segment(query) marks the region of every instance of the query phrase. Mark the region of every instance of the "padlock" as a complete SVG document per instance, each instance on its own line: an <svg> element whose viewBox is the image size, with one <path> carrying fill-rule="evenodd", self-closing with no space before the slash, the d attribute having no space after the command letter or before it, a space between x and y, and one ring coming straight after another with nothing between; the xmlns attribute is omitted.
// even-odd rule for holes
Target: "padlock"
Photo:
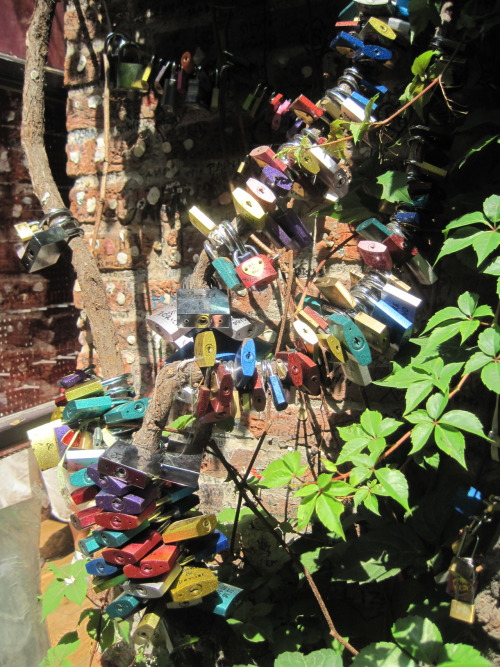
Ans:
<svg viewBox="0 0 500 667"><path fill-rule="evenodd" d="M70 494L72 502L76 505L78 505L92 501L95 498L99 491L99 487L95 486L85 486L77 489Z"/></svg>
<svg viewBox="0 0 500 667"><path fill-rule="evenodd" d="M269 215L267 216L265 229L262 231L270 240L273 244L279 248L297 249L300 247L295 240L290 237L280 225Z"/></svg>
<svg viewBox="0 0 500 667"><path fill-rule="evenodd" d="M471 624L473 624L475 620L475 608L474 604L463 602L459 600L452 600L450 607L450 618Z"/></svg>
<svg viewBox="0 0 500 667"><path fill-rule="evenodd" d="M328 351L334 356L335 360L341 363L345 363L346 357L340 341L334 335L330 333L318 332L318 338L319 344L323 349Z"/></svg>
<svg viewBox="0 0 500 667"><path fill-rule="evenodd" d="M249 112L258 94L262 87L262 84L258 83L253 93L249 93L242 104L242 108L243 110Z"/></svg>
<svg viewBox="0 0 500 667"><path fill-rule="evenodd" d="M273 217L276 223L285 230L286 234L294 241L298 248L302 249L308 247L313 244L313 239L300 217L293 209L286 209L285 211L279 214L275 214Z"/></svg>
<svg viewBox="0 0 500 667"><path fill-rule="evenodd" d="M299 95L292 103L290 106L290 111L293 111L298 118L309 125L321 118L323 114L323 110L316 106L313 102L303 95Z"/></svg>
<svg viewBox="0 0 500 667"><path fill-rule="evenodd" d="M271 167L277 170L285 175L287 166L281 159L277 157L274 151L268 146L261 146L252 150L249 154L261 168Z"/></svg>
<svg viewBox="0 0 500 667"><path fill-rule="evenodd" d="M128 542L137 535L146 530L150 525L149 519L144 521L144 522L135 528L124 531L106 530L100 530L99 537L105 547L113 547L117 548Z"/></svg>
<svg viewBox="0 0 500 667"><path fill-rule="evenodd" d="M141 606L141 601L136 597L130 594L123 592L116 598L106 606L106 614L111 618L118 618L123 619L135 612Z"/></svg>
<svg viewBox="0 0 500 667"><path fill-rule="evenodd" d="M222 329L230 329L230 309L228 296L223 291L216 289L178 289L176 294L177 310L177 322L179 326L195 328L201 329L211 327Z"/></svg>
<svg viewBox="0 0 500 667"><path fill-rule="evenodd" d="M94 377L93 369L95 368L95 365L91 365L79 370L77 370L73 373L58 380L58 385L65 389L69 389L76 385L84 382Z"/></svg>
<svg viewBox="0 0 500 667"><path fill-rule="evenodd" d="M145 613L137 626L130 635L130 638L134 644L143 645L149 644L160 645L164 647L169 655L173 651L174 647L168 633L165 620L160 614L150 610L148 605Z"/></svg>
<svg viewBox="0 0 500 667"><path fill-rule="evenodd" d="M268 165L262 168L261 180L266 185L279 197L285 197L291 194L294 183L285 173Z"/></svg>
<svg viewBox="0 0 500 667"><path fill-rule="evenodd" d="M216 359L216 353L217 349L216 340L213 331L205 331L196 335L194 345L194 355L195 361L201 369L214 366Z"/></svg>
<svg viewBox="0 0 500 667"><path fill-rule="evenodd" d="M232 339L241 341L246 338L256 338L264 332L265 328L265 323L255 318L250 317L241 311L231 307L231 329L228 334Z"/></svg>
<svg viewBox="0 0 500 667"><path fill-rule="evenodd" d="M185 327L177 325L177 308L175 303L156 310L146 317L146 323L159 335L168 342L173 342L183 337L192 330L192 327Z"/></svg>
<svg viewBox="0 0 500 667"><path fill-rule="evenodd" d="M127 577L140 579L147 578L157 577L171 571L176 564L180 554L180 549L176 546L168 544L163 544L149 553L136 564L125 565L124 569L124 573Z"/></svg>
<svg viewBox="0 0 500 667"><path fill-rule="evenodd" d="M318 178L328 187L328 200L335 201L347 195L349 186L348 178L346 173L331 156L326 153L320 146L313 146L308 152L315 160L318 167Z"/></svg>
<svg viewBox="0 0 500 667"><path fill-rule="evenodd" d="M95 516L95 523L105 528L113 530L122 531L130 530L139 526L143 521L151 516L157 507L153 501L141 514L137 515L113 512L104 512L102 511Z"/></svg>
<svg viewBox="0 0 500 667"><path fill-rule="evenodd" d="M385 225L375 218L370 218L357 225L356 232L364 239L369 241L382 242L391 234L391 230Z"/></svg>
<svg viewBox="0 0 500 667"><path fill-rule="evenodd" d="M99 593L112 588L116 586L119 586L126 581L126 577L121 571L115 574L107 577L95 577L92 581L92 588L95 593Z"/></svg>
<svg viewBox="0 0 500 667"><path fill-rule="evenodd" d="M201 516L193 517L176 521L170 524L163 533L163 541L167 544L175 543L180 541L187 540L209 534L214 530L217 522L215 515L211 514L207 514Z"/></svg>
<svg viewBox="0 0 500 667"><path fill-rule="evenodd" d="M321 392L321 383L319 369L316 363L314 363L312 359L303 353L297 351L297 360L301 367L302 373L302 386L311 396L318 396Z"/></svg>
<svg viewBox="0 0 500 667"><path fill-rule="evenodd" d="M380 63L389 68L393 66L393 51L378 45L365 44L352 54L353 63L374 62Z"/></svg>
<svg viewBox="0 0 500 667"><path fill-rule="evenodd" d="M216 576L209 568L193 567L188 567L183 568L178 578L169 590L169 594L173 602L183 602L198 599L216 591L218 586L218 581Z"/></svg>
<svg viewBox="0 0 500 667"><path fill-rule="evenodd" d="M244 592L243 589L219 581L217 589L215 592L203 598L202 604L204 609L224 618L229 617L238 603Z"/></svg>
<svg viewBox="0 0 500 667"><path fill-rule="evenodd" d="M194 414L197 419L201 419L207 412L209 408L210 404L210 396L211 392L210 387L206 386L200 386L197 393L197 397Z"/></svg>
<svg viewBox="0 0 500 667"><path fill-rule="evenodd" d="M343 55L348 57L352 57L355 51L363 47L364 46L364 42L356 36L350 33L341 30L331 41L329 45L329 49L334 49Z"/></svg>
<svg viewBox="0 0 500 667"><path fill-rule="evenodd" d="M171 453L167 450L163 454L158 472L158 476L165 481L192 488L197 486L202 462L202 452L197 453L195 450L190 450L187 444L185 448L186 453ZM171 439L170 435L169 444ZM192 497L197 498L197 496Z"/></svg>
<svg viewBox="0 0 500 667"><path fill-rule="evenodd" d="M90 420L99 418L112 408L113 402L110 396L99 396L101 397L73 400L69 400L63 411L63 420L67 423L72 423Z"/></svg>
<svg viewBox="0 0 500 667"><path fill-rule="evenodd" d="M390 335L387 326L364 312L358 312L353 315L353 321L359 328L366 339L369 346L383 355L388 349L390 345Z"/></svg>
<svg viewBox="0 0 500 667"><path fill-rule="evenodd" d="M97 379L93 380L92 379L76 385L65 391L65 396L68 402L75 400L89 397L104 393L104 389L101 380Z"/></svg>
<svg viewBox="0 0 500 667"><path fill-rule="evenodd" d="M92 486L94 483L92 479L89 476L87 472L88 468L84 468L76 472L71 475L69 480L71 485L76 486Z"/></svg>
<svg viewBox="0 0 500 667"><path fill-rule="evenodd" d="M368 365L360 365L351 355L347 355L346 363L342 365L345 376L348 380L360 386L368 386L372 381L372 380Z"/></svg>
<svg viewBox="0 0 500 667"><path fill-rule="evenodd" d="M120 496L115 496L106 491L100 491L96 498L96 505L105 511L112 512L122 512L126 514L141 514L150 504L154 500L158 497L159 493L158 487L151 485L144 492L141 496L136 489L135 492Z"/></svg>
<svg viewBox="0 0 500 667"><path fill-rule="evenodd" d="M104 415L104 420L106 424L115 424L128 421L142 420L144 416L148 405L151 399L149 398L145 398L132 401L130 401L116 407L111 410Z"/></svg>
<svg viewBox="0 0 500 667"><path fill-rule="evenodd" d="M300 338L303 347L309 354L313 353L315 348L318 344L318 338L313 328L308 325L303 321L298 319L293 322L293 328L296 335Z"/></svg>
<svg viewBox="0 0 500 667"><path fill-rule="evenodd" d="M162 542L162 537L160 533L154 530L149 530L142 533L136 538L119 549L111 547L103 549L102 556L107 563L123 566L129 564L135 564Z"/></svg>
<svg viewBox="0 0 500 667"><path fill-rule="evenodd" d="M384 301L377 299L376 293L369 289L359 285L356 285L351 292L356 298L358 302L357 308L363 310L388 327L391 337L391 341L399 347L408 341L413 329L413 323L398 312Z"/></svg>
<svg viewBox="0 0 500 667"><path fill-rule="evenodd" d="M248 192L238 187L233 190L231 194L236 212L240 217L256 229L260 230L265 227L266 213L258 201Z"/></svg>
<svg viewBox="0 0 500 667"><path fill-rule="evenodd" d="M242 389L246 387L253 377L256 367L256 348L254 339L250 338L245 338L238 349L233 363L226 364L232 375L235 389Z"/></svg>
<svg viewBox="0 0 500 667"><path fill-rule="evenodd" d="M102 531L98 530L93 530L91 534L88 536L79 540L78 545L79 550L87 557L91 557L94 553L102 549L104 545L101 535Z"/></svg>
<svg viewBox="0 0 500 667"><path fill-rule="evenodd" d="M249 178L246 182L245 186L246 190L260 205L265 212L270 213L277 207L277 200L275 195L272 190L260 181L255 178Z"/></svg>
<svg viewBox="0 0 500 667"><path fill-rule="evenodd" d="M177 84L179 69L177 65L172 62L168 62L163 67L162 76L168 72L168 78L166 78L161 91L161 97L160 106L164 114L168 117L177 117L179 110L179 92Z"/></svg>
<svg viewBox="0 0 500 667"><path fill-rule="evenodd" d="M416 315L416 310L420 307L422 300L390 284L386 284L380 292L380 298L387 303L398 312L402 314L405 318L414 323Z"/></svg>
<svg viewBox="0 0 500 667"><path fill-rule="evenodd" d="M126 41L121 43L116 52L116 71L115 88L119 90L130 90L137 89L142 90L143 88L141 79L143 75L144 69L142 62L142 56L140 47L136 42Z"/></svg>
<svg viewBox="0 0 500 667"><path fill-rule="evenodd" d="M91 506L84 509L76 513L70 515L70 520L73 526L79 531L96 523L97 519L102 512L102 509L95 506Z"/></svg>
<svg viewBox="0 0 500 667"><path fill-rule="evenodd" d="M303 374L301 361L296 352L291 351L289 352L285 352L281 351L276 353L276 359L284 362L286 366L286 376L284 380L285 384L292 384L297 387L300 387L303 383Z"/></svg>
<svg viewBox="0 0 500 667"><path fill-rule="evenodd" d="M320 331L329 331L328 323L325 319L318 314L314 309L307 305L305 305L302 309L296 313L298 318L299 318L315 331L316 334Z"/></svg>
<svg viewBox="0 0 500 667"><path fill-rule="evenodd" d="M92 464L86 470L87 476L97 485L102 489L106 490L111 496L122 496L135 491L137 487L118 478L103 474L98 471L97 464Z"/></svg>
<svg viewBox="0 0 500 667"><path fill-rule="evenodd" d="M261 365L262 371L264 375L266 384L270 391L274 406L277 411L285 410L288 406L288 403L286 399L282 383L280 379L272 367L271 362L267 360L262 360Z"/></svg>
<svg viewBox="0 0 500 667"><path fill-rule="evenodd" d="M212 560L214 556L229 548L229 542L226 536L218 530L214 530L213 532L205 536L192 539L187 542L185 546L190 555L187 558L182 560L183 564L193 561L198 563L202 561Z"/></svg>
<svg viewBox="0 0 500 667"><path fill-rule="evenodd" d="M223 364L219 363L216 369L211 375L211 390L210 397L212 408L215 412L222 410L230 405L231 403L233 388L233 379L231 373L225 368Z"/></svg>
<svg viewBox="0 0 500 667"><path fill-rule="evenodd" d="M364 263L375 269L390 270L393 264L391 256L386 246L381 243L374 241L363 240L358 243L358 249Z"/></svg>
<svg viewBox="0 0 500 667"><path fill-rule="evenodd" d="M250 395L251 403L252 407L255 411L260 412L264 411L266 406L266 392L264 388L261 376L256 368L254 372L254 376L252 381L252 385L250 391Z"/></svg>
<svg viewBox="0 0 500 667"><path fill-rule="evenodd" d="M328 318L329 326L332 334L340 340L359 364L366 366L372 362L372 356L367 341L357 325L344 312L338 311L331 314Z"/></svg>
<svg viewBox="0 0 500 667"><path fill-rule="evenodd" d="M145 488L150 480L150 475L158 474L159 466L159 460L154 457L147 457L133 444L122 440L118 440L106 449L104 454L98 458L98 469L99 473L120 479L140 488Z"/></svg>
<svg viewBox="0 0 500 667"><path fill-rule="evenodd" d="M251 118L255 118L259 112L262 106L263 101L267 94L268 94L269 90L266 86L263 86L254 99L249 110L249 114Z"/></svg>
<svg viewBox="0 0 500 667"><path fill-rule="evenodd" d="M348 289L343 284L341 281L333 277L322 278L317 279L314 284L326 298L329 301L334 305L342 309L353 309L356 305L356 300L351 295Z"/></svg>
<svg viewBox="0 0 500 667"><path fill-rule="evenodd" d="M98 462L99 458L103 455L106 450L104 449L91 449L87 450L67 449L65 454L66 458L65 462L66 468L70 473Z"/></svg>
<svg viewBox="0 0 500 667"><path fill-rule="evenodd" d="M163 597L175 582L182 572L182 567L177 563L172 570L152 579L144 580L140 580L136 582L128 581L123 584L123 590L142 599L155 599Z"/></svg>
<svg viewBox="0 0 500 667"><path fill-rule="evenodd" d="M244 291L245 288L241 280L237 274L233 263L229 258L218 256L216 251L209 241L204 241L204 248L219 279L223 286L238 293Z"/></svg>
<svg viewBox="0 0 500 667"><path fill-rule="evenodd" d="M271 126L274 131L278 131L280 129L283 117L288 113L291 104L291 100L287 99L286 100L282 100L275 112L272 118L271 122Z"/></svg>
<svg viewBox="0 0 500 667"><path fill-rule="evenodd" d="M103 557L99 557L91 560L85 564L85 566L87 573L93 576L107 576L115 574L119 571L120 567L107 562Z"/></svg>
<svg viewBox="0 0 500 667"><path fill-rule="evenodd" d="M277 279L278 275L269 258L262 254L258 254L254 247L249 245L245 245L246 254L242 254L239 250L235 250L233 254L233 259L236 267L236 271L246 288L250 290L258 290L265 287Z"/></svg>

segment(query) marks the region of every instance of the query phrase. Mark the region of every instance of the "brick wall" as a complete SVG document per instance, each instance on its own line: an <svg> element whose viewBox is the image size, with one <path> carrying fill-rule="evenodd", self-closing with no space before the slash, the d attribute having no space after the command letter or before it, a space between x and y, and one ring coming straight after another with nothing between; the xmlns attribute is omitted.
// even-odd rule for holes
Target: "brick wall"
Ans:
<svg viewBox="0 0 500 667"><path fill-rule="evenodd" d="M283 135L272 134L268 125L255 123L241 112L241 102L262 77L290 97L302 92L317 100L324 88L322 74L329 30L338 12L330 3L315 3L314 14L304 23L297 19L307 11L307 2L271 2L267 24L254 4L243 2L232 12L227 46L254 65L231 79L224 119L216 113L187 110L179 122L166 122L153 94L111 92L111 123L109 169L104 206L95 253L107 287L113 317L119 333L125 365L135 376L137 389L147 394L151 389L155 371L168 352L165 344L145 326L145 314L167 303L194 266L204 237L188 223L187 209L196 204L216 221L234 217L234 209L228 205L229 181L242 158L256 145L283 142ZM70 1L64 18L67 46L65 77L68 88L67 119L68 174L76 180L70 193L71 210L82 223L89 242L94 231L104 155L102 79L92 54L99 60L107 33L95 4L90 0L82 2L90 40L83 40L76 12ZM144 42L144 50L178 60L185 49L201 49L206 56L215 56L214 28L207 3L199 2L167 8L157 2L144 2L143 11L130 15L120 2L107 2L114 29ZM300 446L314 462L318 457L318 440L327 448L336 445L331 440L331 425L341 422L362 405L360 389L339 378L333 403L310 402L315 419L305 422L297 421L297 405L272 416L272 424L255 467L259 471L281 452ZM241 471L245 469L266 418L254 412L241 420L233 433L220 438L228 459ZM334 245L346 240L352 231L328 217L308 218L317 243L295 259L299 277ZM206 508L217 510L233 501L231 486L223 483L227 473L216 460L206 456L202 497ZM284 310L279 290L271 288L243 299L233 299L233 305L263 317L277 329ZM349 240L338 257L330 263L329 273L337 274L348 284L348 267L359 260L355 242ZM270 492L269 500L283 516L288 499ZM84 344L79 359L82 365L88 358L89 348ZM78 307L83 307L77 285L74 299ZM222 15L218 38L224 38Z"/></svg>
<svg viewBox="0 0 500 667"><path fill-rule="evenodd" d="M60 262L55 266L32 275L26 273L16 253L19 240L13 227L15 223L39 219L41 212L38 202L33 193L20 142L21 91L0 87L0 351L0 416L16 412L53 399L57 395L56 382L58 378L74 369L76 365L77 332L76 325L77 313L72 299L73 276L70 264ZM63 194L67 185L64 169L64 137L61 121L64 117L64 101L49 99L47 103L47 141L53 169Z"/></svg>

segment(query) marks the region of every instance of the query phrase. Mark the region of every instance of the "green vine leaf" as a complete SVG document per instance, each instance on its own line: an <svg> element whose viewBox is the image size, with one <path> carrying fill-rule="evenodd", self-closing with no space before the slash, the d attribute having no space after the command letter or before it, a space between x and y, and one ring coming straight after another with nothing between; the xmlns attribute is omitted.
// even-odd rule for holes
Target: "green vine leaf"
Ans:
<svg viewBox="0 0 500 667"><path fill-rule="evenodd" d="M488 439L483 431L483 427L477 416L470 412L461 410L454 410L446 413L440 418L439 423L449 425L474 434L485 439Z"/></svg>
<svg viewBox="0 0 500 667"><path fill-rule="evenodd" d="M326 494L321 494L316 498L315 511L319 519L328 530L335 533L345 540L345 534L340 519L341 514L344 512L344 505L334 498Z"/></svg>
<svg viewBox="0 0 500 667"><path fill-rule="evenodd" d="M294 477L300 477L307 470L307 466L300 466L300 459L301 456L299 451L287 452L282 458L270 463L262 473L262 477L259 483L259 485L265 488L272 488L280 486L288 485Z"/></svg>
<svg viewBox="0 0 500 667"><path fill-rule="evenodd" d="M314 511L317 494L315 493L308 496L303 499L297 509L297 531L303 531L307 527L310 521Z"/></svg>
<svg viewBox="0 0 500 667"><path fill-rule="evenodd" d="M286 652L279 655L274 662L274 667L342 667L343 663L342 659L338 652L330 648L326 648L311 652L307 655L297 652Z"/></svg>
<svg viewBox="0 0 500 667"><path fill-rule="evenodd" d="M42 596L40 596L42 601L42 621L51 613L56 610L64 597L66 585L65 582L57 579L50 582Z"/></svg>
<svg viewBox="0 0 500 667"><path fill-rule="evenodd" d="M496 223L500 222L500 196L496 195L492 195L486 199L483 203L483 210L485 215L492 223Z"/></svg>
<svg viewBox="0 0 500 667"><path fill-rule="evenodd" d="M417 616L412 615L399 619L393 624L391 631L393 637L399 646L416 660L427 665L436 664L439 659L440 652L442 647L442 636L437 626L428 619Z"/></svg>
<svg viewBox="0 0 500 667"><path fill-rule="evenodd" d="M395 644L390 642L378 642L364 647L354 659L351 663L352 667L417 667L417 663L415 662Z"/></svg>
<svg viewBox="0 0 500 667"><path fill-rule="evenodd" d="M462 467L466 468L465 457L464 459L465 447L465 439L462 433L455 428L439 424L434 427L434 437L436 444L440 450L456 460Z"/></svg>
<svg viewBox="0 0 500 667"><path fill-rule="evenodd" d="M76 631L75 631L64 634L59 641L57 645L49 649L46 656L41 662L39 667L73 667L72 661L68 660L67 657L76 651L80 644L80 640Z"/></svg>
<svg viewBox="0 0 500 667"><path fill-rule="evenodd" d="M493 142L500 143L500 135L496 135L492 135L485 137L483 137L474 144L465 154L458 166L459 170L464 166L469 158L476 153L481 151Z"/></svg>
<svg viewBox="0 0 500 667"><path fill-rule="evenodd" d="M399 503L408 511L410 510L408 503L408 484L404 475L400 471L385 467L387 468L375 469L375 476L387 494Z"/></svg>
<svg viewBox="0 0 500 667"><path fill-rule="evenodd" d="M437 663L438 667L490 667L490 662L481 656L478 650L467 644L456 644L446 643L441 649Z"/></svg>
<svg viewBox="0 0 500 667"><path fill-rule="evenodd" d="M411 72L416 76L423 77L432 58L440 52L433 50L428 50L416 57L411 67Z"/></svg>
<svg viewBox="0 0 500 667"><path fill-rule="evenodd" d="M389 171L377 177L376 182L382 186L382 193L379 197L389 202L400 202L413 203L408 192L408 183L406 174L404 172L394 171Z"/></svg>

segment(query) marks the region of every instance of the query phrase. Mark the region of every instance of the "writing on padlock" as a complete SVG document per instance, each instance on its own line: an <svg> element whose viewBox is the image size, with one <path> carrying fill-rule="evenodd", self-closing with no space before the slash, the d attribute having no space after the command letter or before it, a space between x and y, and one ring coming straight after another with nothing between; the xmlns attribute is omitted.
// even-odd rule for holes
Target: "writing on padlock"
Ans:
<svg viewBox="0 0 500 667"><path fill-rule="evenodd" d="M227 294L217 289L179 289L176 294L177 310L177 322L179 326L195 328L201 329L211 327L225 329L231 329L229 300Z"/></svg>
<svg viewBox="0 0 500 667"><path fill-rule="evenodd" d="M234 251L233 258L237 273L246 288L250 290L258 290L263 288L275 281L278 276L277 272L269 258L262 254L258 254L256 250L253 246L245 245L245 254L237 250Z"/></svg>

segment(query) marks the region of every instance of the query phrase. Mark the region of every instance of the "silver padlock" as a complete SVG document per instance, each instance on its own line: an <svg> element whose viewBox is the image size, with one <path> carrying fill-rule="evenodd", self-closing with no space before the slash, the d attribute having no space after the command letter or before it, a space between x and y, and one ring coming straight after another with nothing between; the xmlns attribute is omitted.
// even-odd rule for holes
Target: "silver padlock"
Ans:
<svg viewBox="0 0 500 667"><path fill-rule="evenodd" d="M159 335L168 342L175 343L182 337L183 337L194 327L186 326L180 326L177 322L177 308L175 304L170 304L155 311L146 317L146 323Z"/></svg>
<svg viewBox="0 0 500 667"><path fill-rule="evenodd" d="M234 308L231 308L231 326L229 336L236 340L242 340L246 338L255 338L259 336L264 332L266 325L260 320L253 318Z"/></svg>

